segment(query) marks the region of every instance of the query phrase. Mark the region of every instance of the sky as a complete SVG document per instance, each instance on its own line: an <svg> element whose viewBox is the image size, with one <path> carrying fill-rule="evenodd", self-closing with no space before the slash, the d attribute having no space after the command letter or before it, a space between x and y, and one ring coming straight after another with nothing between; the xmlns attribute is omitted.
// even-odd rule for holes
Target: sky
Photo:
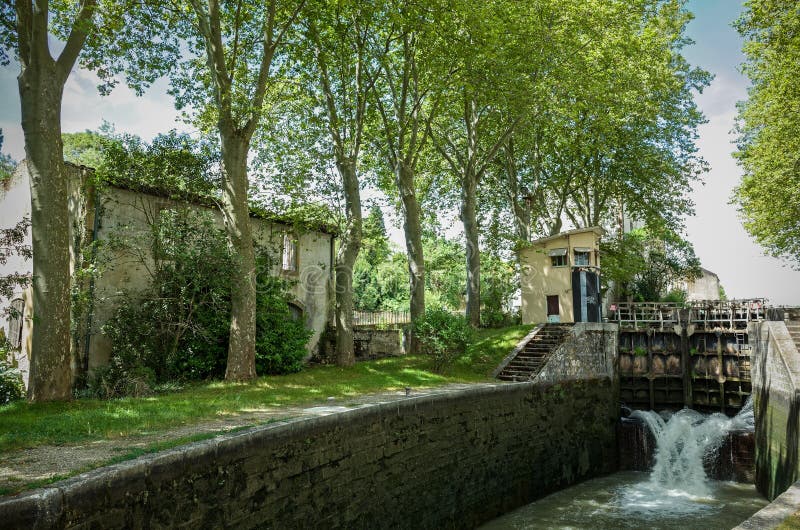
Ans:
<svg viewBox="0 0 800 530"><path fill-rule="evenodd" d="M709 121L699 128L698 148L712 169L704 176L705 185L695 185L693 192L696 214L686 220L687 235L704 267L716 273L730 298L767 297L775 305L800 305L800 272L792 270L785 262L766 256L742 228L735 209L729 202L733 188L741 179L741 171L731 156L734 149L732 131L736 112L736 102L745 99L748 82L736 69L744 59L741 50L742 41L731 25L742 9L737 0L690 0L688 7L697 16L688 26L688 34L696 43L683 51L689 62L715 74L714 82L695 99ZM170 96L166 94L167 82L160 80L142 97L138 97L121 83L110 96L100 97L96 90L96 77L90 72L75 70L66 84L62 112L62 128L65 133L99 128L104 120L112 123L117 131L137 134L146 139L174 128L192 133L192 128L179 121ZM12 66L0 67L0 125L5 137L3 151L18 160L24 158L16 77L19 72ZM395 226L390 228L390 237L402 248L402 232Z"/></svg>

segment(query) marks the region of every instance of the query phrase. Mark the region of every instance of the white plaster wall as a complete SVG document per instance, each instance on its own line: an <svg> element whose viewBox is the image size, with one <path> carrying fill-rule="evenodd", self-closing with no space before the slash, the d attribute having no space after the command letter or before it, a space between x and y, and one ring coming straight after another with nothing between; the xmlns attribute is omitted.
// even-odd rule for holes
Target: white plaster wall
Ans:
<svg viewBox="0 0 800 530"><path fill-rule="evenodd" d="M112 315L118 301L125 291L141 291L152 281L148 266L153 265L149 258L148 229L149 221L157 216L160 208L170 206L170 201L149 195L140 194L117 188L107 188L99 198L99 223L96 239L101 242L98 253L98 263L99 277L95 280L93 317L89 349L89 370L107 364L110 356L111 342L102 332L102 327ZM141 252L124 249L113 249L107 244L114 238L124 239L127 245L133 248L141 246Z"/></svg>
<svg viewBox="0 0 800 530"><path fill-rule="evenodd" d="M254 240L259 244L269 249L273 267L272 273L293 282L291 290L294 304L302 309L306 326L314 332L307 345L309 356L318 348L319 340L327 325L330 306L332 302L333 292L331 277L331 235L316 231L300 232L289 226L256 218L251 218ZM285 234L289 234L296 241L297 271L282 271L282 255Z"/></svg>
<svg viewBox="0 0 800 530"><path fill-rule="evenodd" d="M685 288L687 292L687 300L691 301L706 300L715 300L719 299L719 288L720 284L719 279L716 275L704 269L700 278L686 282Z"/></svg>
<svg viewBox="0 0 800 530"><path fill-rule="evenodd" d="M315 351L318 346L320 338L327 325L333 297L333 289L331 277L332 265L331 260L331 253L332 235L316 232L307 232L299 236L297 245L298 263L298 269L297 274L282 272L284 276L297 281L292 290L296 304L303 309L306 326L313 330L314 334L309 341L308 346L309 355ZM272 225L273 230L277 228L279 247L282 252L283 234L287 228L280 225ZM278 260L277 266L281 267L282 263Z"/></svg>

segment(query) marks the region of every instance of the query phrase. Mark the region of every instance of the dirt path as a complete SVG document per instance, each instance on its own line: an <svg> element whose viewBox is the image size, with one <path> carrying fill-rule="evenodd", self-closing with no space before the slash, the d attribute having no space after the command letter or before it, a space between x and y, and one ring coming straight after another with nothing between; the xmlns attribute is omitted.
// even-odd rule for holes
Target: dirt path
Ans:
<svg viewBox="0 0 800 530"><path fill-rule="evenodd" d="M14 451L0 455L0 491L18 490L31 483L66 477L101 466L139 452L155 444L206 434L220 434L236 429L253 426L283 419L334 414L349 409L405 399L407 394L403 391L334 399L298 406L274 407L232 415L226 417L179 427L156 433L58 446L47 445ZM411 396L446 393L476 385L462 384L453 384L430 389L414 389Z"/></svg>

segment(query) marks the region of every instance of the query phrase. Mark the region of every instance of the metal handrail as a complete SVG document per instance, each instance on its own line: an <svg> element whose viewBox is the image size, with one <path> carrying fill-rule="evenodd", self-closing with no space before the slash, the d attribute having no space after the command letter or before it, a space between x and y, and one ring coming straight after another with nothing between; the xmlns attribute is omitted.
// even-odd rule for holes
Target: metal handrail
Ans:
<svg viewBox="0 0 800 530"><path fill-rule="evenodd" d="M662 329L666 326L687 323L703 329L735 329L745 327L747 323L764 320L767 307L765 298L756 298L743 300L715 300L693 301L683 304L664 302L619 302L611 305L609 321L630 327L658 327ZM687 311L682 319L681 309Z"/></svg>

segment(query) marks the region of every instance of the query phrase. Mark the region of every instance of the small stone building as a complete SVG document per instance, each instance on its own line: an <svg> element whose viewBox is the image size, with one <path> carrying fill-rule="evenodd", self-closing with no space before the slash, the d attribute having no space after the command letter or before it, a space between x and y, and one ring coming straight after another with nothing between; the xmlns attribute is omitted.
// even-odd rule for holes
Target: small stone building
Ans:
<svg viewBox="0 0 800 530"><path fill-rule="evenodd" d="M334 293L332 282L335 230L318 224L302 223L302 228L278 215L252 213L251 218L254 241L274 257L272 261L273 274L294 281L291 290L292 302L289 307L297 318L302 318L313 333L308 345L309 356L317 350L320 337L326 327ZM186 209L209 212L221 229L223 225L220 210L210 201L197 197L186 200L177 200L158 190L145 190L124 185L106 185L96 190L91 186L93 169L66 163L70 192L69 209L71 270L75 271L75 264L88 258L82 251L93 241L106 241L121 234L134 238L151 230L152 222L164 209ZM113 245L106 245L106 264L91 286L89 300L91 307L76 325L86 331L78 334L73 346L73 373L107 364L111 349L110 341L102 332L102 327L113 314L116 299L122 291L134 291L145 288L149 281L146 261L132 259L122 251L115 251ZM27 382L32 326L32 297L29 289L16 291L10 300L0 299L0 309L10 306L18 309L9 316L0 313L0 325L14 348L12 361L17 364ZM0 189L0 210L3 227L12 226L30 213L31 204L28 172L25 163L21 162L11 180ZM32 270L32 262L13 256L5 265L0 265L0 276L15 273L29 274Z"/></svg>
<svg viewBox="0 0 800 530"><path fill-rule="evenodd" d="M718 276L713 272L705 268L701 268L701 276L697 278L686 280L683 287L687 294L687 301L718 300L720 297L720 281Z"/></svg>
<svg viewBox="0 0 800 530"><path fill-rule="evenodd" d="M521 310L522 322L526 324L549 322L601 322L600 283L600 264L599 243L604 230L598 226L562 232L556 235L539 239L518 252L521 270Z"/></svg>

